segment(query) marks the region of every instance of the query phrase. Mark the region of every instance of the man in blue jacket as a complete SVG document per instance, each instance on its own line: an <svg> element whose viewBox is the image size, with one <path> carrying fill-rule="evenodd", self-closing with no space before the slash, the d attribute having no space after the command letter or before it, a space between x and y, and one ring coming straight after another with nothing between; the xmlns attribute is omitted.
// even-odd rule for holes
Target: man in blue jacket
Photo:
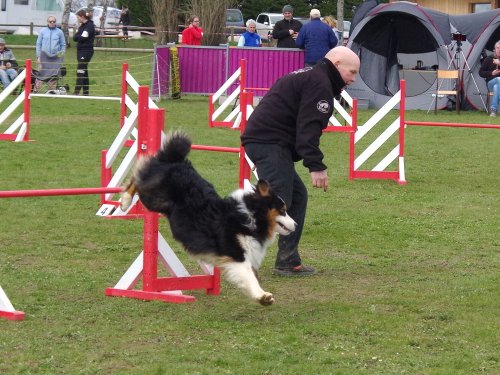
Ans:
<svg viewBox="0 0 500 375"><path fill-rule="evenodd" d="M35 82L35 92L39 91L44 81L48 81L49 86L49 90L54 90L56 85L57 81L54 77L60 76L60 71L64 58L66 47L66 41L62 30L56 27L56 20L55 16L49 16L47 20L48 26L42 29L39 34L36 43L36 54L38 65L38 71Z"/></svg>
<svg viewBox="0 0 500 375"><path fill-rule="evenodd" d="M305 49L305 66L313 66L325 56L328 51L336 46L338 42L337 38L331 27L320 20L321 15L319 9L312 9L310 12L310 17L311 21L303 26L300 31L296 40L296 46L302 49Z"/></svg>

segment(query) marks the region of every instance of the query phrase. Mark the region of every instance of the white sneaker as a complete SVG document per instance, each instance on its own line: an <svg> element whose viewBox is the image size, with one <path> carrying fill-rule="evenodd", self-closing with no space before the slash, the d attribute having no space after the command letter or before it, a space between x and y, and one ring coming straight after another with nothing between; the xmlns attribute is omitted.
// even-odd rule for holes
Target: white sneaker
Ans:
<svg viewBox="0 0 500 375"><path fill-rule="evenodd" d="M496 117L496 111L495 110L491 110L489 116L492 117Z"/></svg>

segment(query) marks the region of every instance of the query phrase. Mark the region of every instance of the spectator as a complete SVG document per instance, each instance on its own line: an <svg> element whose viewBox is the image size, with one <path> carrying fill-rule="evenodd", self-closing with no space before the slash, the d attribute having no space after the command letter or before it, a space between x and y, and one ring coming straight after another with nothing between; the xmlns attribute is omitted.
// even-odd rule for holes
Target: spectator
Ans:
<svg viewBox="0 0 500 375"><path fill-rule="evenodd" d="M79 95L80 91L83 90L83 95L88 96L89 94L89 84L88 65L94 53L95 26L92 20L92 15L82 8L76 14L80 25L77 31L73 37L73 41L77 42L77 76L76 83L73 95Z"/></svg>
<svg viewBox="0 0 500 375"><path fill-rule="evenodd" d="M285 5L282 10L283 15L284 19L277 22L276 23L273 30L272 35L273 38L278 40L277 45L278 48L296 48L295 40L298 34L302 27L302 23L300 21L293 19L293 7L290 5Z"/></svg>
<svg viewBox="0 0 500 375"><path fill-rule="evenodd" d="M44 81L48 81L49 90L54 90L58 80L50 78L60 76L60 69L64 60L64 56L66 48L66 42L63 31L56 27L56 20L55 16L49 16L47 20L48 26L43 28L39 34L36 43L36 54L38 65L38 72L36 75L34 92L38 92L40 89Z"/></svg>
<svg viewBox="0 0 500 375"><path fill-rule="evenodd" d="M310 22L303 26L296 40L297 47L305 50L305 66L313 66L324 57L329 50L337 45L338 41L331 27L321 21L321 15L319 9L312 9L310 12Z"/></svg>
<svg viewBox="0 0 500 375"><path fill-rule="evenodd" d="M486 80L488 91L494 93L490 105L490 116L494 117L497 115L498 107L500 100L500 40L495 43L494 47L494 51L493 55L486 57L483 62L479 71L479 75Z"/></svg>
<svg viewBox="0 0 500 375"><path fill-rule="evenodd" d="M316 272L314 268L303 264L299 252L299 244L305 219L308 195L307 189L295 169L295 162L303 159L303 164L309 171L313 187L321 188L326 192L328 185L327 167L323 162L323 154L319 147L321 134L326 127L333 111L333 98L339 95L345 86L353 83L359 70L360 62L358 56L347 47L339 46L329 51L323 59L314 66L295 71L277 80L252 113L241 139L247 154L255 165L259 178L267 180L275 192L285 201L289 215L296 221L297 225L295 232L279 238L274 273L282 276L311 275Z"/></svg>
<svg viewBox="0 0 500 375"><path fill-rule="evenodd" d="M340 43L341 38L340 37L340 33L337 27L337 20L332 16L330 15L323 18L323 22L324 22L331 27L334 32L335 36L336 36L338 41L337 45L341 44Z"/></svg>
<svg viewBox="0 0 500 375"><path fill-rule="evenodd" d="M246 47L259 47L262 45L261 38L256 32L256 23L253 19L249 19L246 23L247 31L241 35L238 41L238 46L241 47L245 46Z"/></svg>
<svg viewBox="0 0 500 375"><path fill-rule="evenodd" d="M187 45L201 45L201 41L203 36L203 29L199 26L200 22L198 16L192 15L189 20L189 26L183 30L182 35L182 44Z"/></svg>
<svg viewBox="0 0 500 375"><path fill-rule="evenodd" d="M14 80L17 75L16 69L18 65L15 57L12 51L6 47L5 39L0 38L0 80L5 88Z"/></svg>
<svg viewBox="0 0 500 375"><path fill-rule="evenodd" d="M131 22L130 12L127 5L122 5L121 16L120 14L119 24L123 25L122 31L123 29L123 34L124 38L122 39L127 40L128 38L128 27L126 26L129 26Z"/></svg>

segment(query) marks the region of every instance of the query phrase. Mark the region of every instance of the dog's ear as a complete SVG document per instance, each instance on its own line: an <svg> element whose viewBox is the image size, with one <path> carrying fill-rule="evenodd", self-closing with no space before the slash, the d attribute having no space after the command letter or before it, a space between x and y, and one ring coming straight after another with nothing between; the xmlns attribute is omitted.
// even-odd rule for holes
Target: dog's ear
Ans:
<svg viewBox="0 0 500 375"><path fill-rule="evenodd" d="M263 197L265 197L270 196L270 187L268 182L264 180L260 179L257 183L256 188L257 192Z"/></svg>

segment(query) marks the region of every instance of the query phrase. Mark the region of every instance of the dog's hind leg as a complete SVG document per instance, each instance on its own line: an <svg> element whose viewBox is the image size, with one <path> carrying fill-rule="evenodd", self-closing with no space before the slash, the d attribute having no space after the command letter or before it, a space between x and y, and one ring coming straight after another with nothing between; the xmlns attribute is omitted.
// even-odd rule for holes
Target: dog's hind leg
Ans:
<svg viewBox="0 0 500 375"><path fill-rule="evenodd" d="M126 211L128 209L132 202L133 198L137 191L137 188L135 184L135 179L136 178L132 177L126 187L125 186L121 194L121 196L120 207L122 211Z"/></svg>
<svg viewBox="0 0 500 375"><path fill-rule="evenodd" d="M248 260L243 262L230 262L220 265L227 277L229 281L241 289L252 299L263 305L271 305L274 301L273 295L269 292L265 292L261 287L250 262Z"/></svg>

